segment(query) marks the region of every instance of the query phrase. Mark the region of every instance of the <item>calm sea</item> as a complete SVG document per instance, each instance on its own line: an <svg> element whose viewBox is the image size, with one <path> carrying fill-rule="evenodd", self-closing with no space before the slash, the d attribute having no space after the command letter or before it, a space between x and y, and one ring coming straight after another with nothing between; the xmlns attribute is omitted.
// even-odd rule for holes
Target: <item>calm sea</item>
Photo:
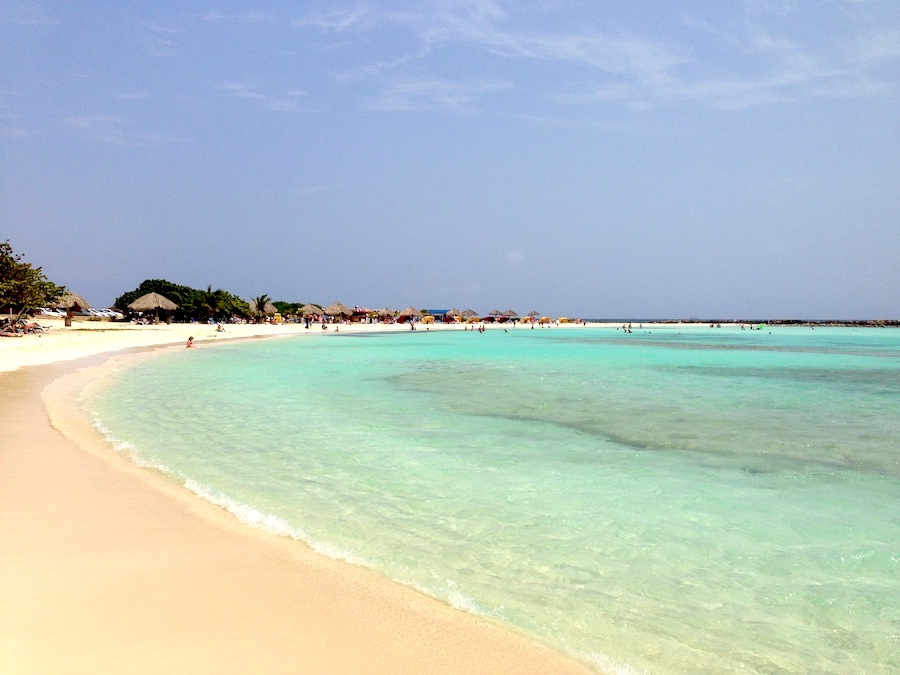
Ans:
<svg viewBox="0 0 900 675"><path fill-rule="evenodd" d="M673 327L631 333L601 328L493 329L486 332L414 332L323 336L235 343L167 353L112 373L85 392L84 402L114 446L143 463L161 468L201 496L222 505L249 524L303 540L325 555L376 568L390 577L473 613L492 617L600 669L631 673L897 673L900 661L900 330L776 328L761 331Z"/></svg>

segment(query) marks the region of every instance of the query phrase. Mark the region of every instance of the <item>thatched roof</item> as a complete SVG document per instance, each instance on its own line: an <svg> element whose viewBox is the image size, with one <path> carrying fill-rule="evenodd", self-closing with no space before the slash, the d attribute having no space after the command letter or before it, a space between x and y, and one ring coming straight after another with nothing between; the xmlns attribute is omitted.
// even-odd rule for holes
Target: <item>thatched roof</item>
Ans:
<svg viewBox="0 0 900 675"><path fill-rule="evenodd" d="M301 316L320 315L323 313L322 308L312 304L306 304L300 308L299 313Z"/></svg>
<svg viewBox="0 0 900 675"><path fill-rule="evenodd" d="M445 316L452 317L460 317L461 315L460 311L455 308L453 308L446 312Z"/></svg>
<svg viewBox="0 0 900 675"><path fill-rule="evenodd" d="M408 316L423 317L422 312L418 310L411 306L410 306L398 312L398 316L405 316L410 317Z"/></svg>
<svg viewBox="0 0 900 675"><path fill-rule="evenodd" d="M394 311L386 307L376 311L379 317L394 317Z"/></svg>
<svg viewBox="0 0 900 675"><path fill-rule="evenodd" d="M478 317L479 315L478 313L473 310L469 308L468 308L462 312L460 316L468 318L474 317Z"/></svg>
<svg viewBox="0 0 900 675"><path fill-rule="evenodd" d="M83 309L89 309L90 306L86 300L81 296L70 292L66 292L54 303L50 306L54 308L71 308L77 306Z"/></svg>
<svg viewBox="0 0 900 675"><path fill-rule="evenodd" d="M337 316L341 315L348 316L352 316L353 312L351 309L339 302L337 302L330 305L324 309L324 313L329 316Z"/></svg>
<svg viewBox="0 0 900 675"><path fill-rule="evenodd" d="M178 308L178 305L167 298L155 292L151 292L142 296L128 305L129 308L135 311L148 311L157 309L174 310Z"/></svg>

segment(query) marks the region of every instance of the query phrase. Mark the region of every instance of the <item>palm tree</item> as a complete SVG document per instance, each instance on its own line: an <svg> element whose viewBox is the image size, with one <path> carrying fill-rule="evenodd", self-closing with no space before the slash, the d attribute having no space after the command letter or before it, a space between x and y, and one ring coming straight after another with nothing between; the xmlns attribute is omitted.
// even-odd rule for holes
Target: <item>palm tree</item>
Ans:
<svg viewBox="0 0 900 675"><path fill-rule="evenodd" d="M226 293L224 290L220 289L213 291L211 285L208 285L207 291L202 292L202 296L199 309L206 313L208 319L214 318L214 316L222 311Z"/></svg>
<svg viewBox="0 0 900 675"><path fill-rule="evenodd" d="M258 321L261 321L263 316L266 314L266 305L271 303L271 299L268 295L264 294L256 298L252 299L251 304L256 306L251 308L255 312Z"/></svg>

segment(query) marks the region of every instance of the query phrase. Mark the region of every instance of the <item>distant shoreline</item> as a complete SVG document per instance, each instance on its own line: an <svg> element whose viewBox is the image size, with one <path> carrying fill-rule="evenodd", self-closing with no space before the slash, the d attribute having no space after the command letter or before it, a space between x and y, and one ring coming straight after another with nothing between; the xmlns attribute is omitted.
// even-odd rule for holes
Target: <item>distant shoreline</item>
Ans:
<svg viewBox="0 0 900 675"><path fill-rule="evenodd" d="M900 319L864 320L803 319L699 319L695 318L683 320L673 319L605 319L583 319L588 323L618 324L627 323L640 323L670 325L702 325L706 324L749 325L765 324L771 326L799 326L822 327L869 327L873 328L900 327Z"/></svg>

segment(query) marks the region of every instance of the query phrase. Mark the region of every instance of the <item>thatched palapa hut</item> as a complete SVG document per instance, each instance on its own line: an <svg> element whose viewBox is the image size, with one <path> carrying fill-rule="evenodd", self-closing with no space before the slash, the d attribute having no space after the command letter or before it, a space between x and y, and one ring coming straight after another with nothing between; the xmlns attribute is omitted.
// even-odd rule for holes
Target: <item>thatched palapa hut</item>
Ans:
<svg viewBox="0 0 900 675"><path fill-rule="evenodd" d="M352 316L353 311L345 305L339 302L335 302L324 309L324 314L331 317Z"/></svg>
<svg viewBox="0 0 900 675"><path fill-rule="evenodd" d="M312 304L308 303L301 307L299 311L300 315L305 317L310 316L316 316L324 314L322 308Z"/></svg>
<svg viewBox="0 0 900 675"><path fill-rule="evenodd" d="M155 292L151 292L142 296L127 306L134 311L143 312L155 311L155 322L159 323L159 309L163 309L170 313L179 307L177 304L165 297ZM168 317L168 322L171 322L171 313Z"/></svg>
<svg viewBox="0 0 900 675"><path fill-rule="evenodd" d="M54 303L49 306L55 309L64 309L76 311L82 311L90 308L89 303L81 296L70 292L66 292Z"/></svg>

